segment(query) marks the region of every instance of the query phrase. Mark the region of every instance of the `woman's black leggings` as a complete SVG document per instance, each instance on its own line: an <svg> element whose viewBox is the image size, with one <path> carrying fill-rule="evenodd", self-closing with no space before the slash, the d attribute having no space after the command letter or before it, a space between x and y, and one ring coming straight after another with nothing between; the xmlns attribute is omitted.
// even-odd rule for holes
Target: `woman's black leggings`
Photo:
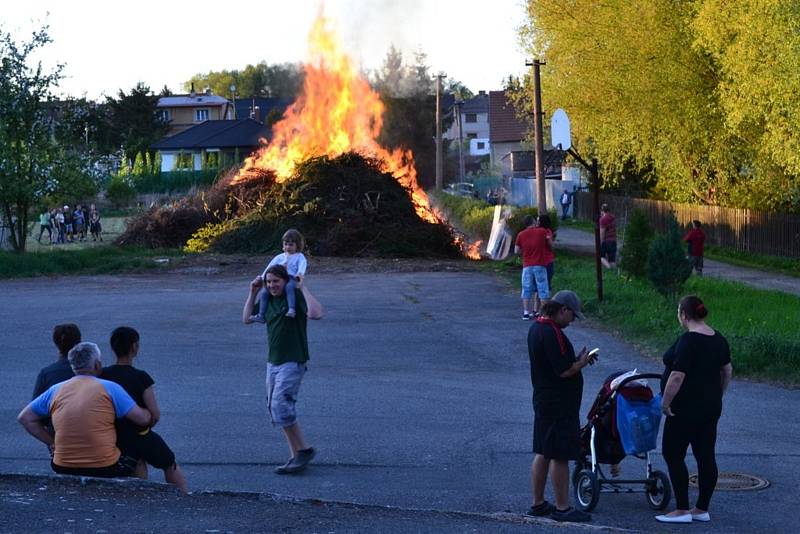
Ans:
<svg viewBox="0 0 800 534"><path fill-rule="evenodd" d="M662 454L667 464L670 478L676 499L677 509L689 510L688 485L688 471L684 460L689 444L697 463L699 495L695 506L701 510L707 511L717 482L718 472L715 456L715 446L717 430L717 419L701 422L690 421L677 415L666 418L662 442Z"/></svg>

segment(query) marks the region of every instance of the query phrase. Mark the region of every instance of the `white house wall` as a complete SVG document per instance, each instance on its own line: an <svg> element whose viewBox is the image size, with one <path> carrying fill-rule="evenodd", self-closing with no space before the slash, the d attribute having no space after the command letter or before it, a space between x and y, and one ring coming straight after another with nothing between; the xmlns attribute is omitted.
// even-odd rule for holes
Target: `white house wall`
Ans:
<svg viewBox="0 0 800 534"><path fill-rule="evenodd" d="M477 122L473 123L466 123L466 113L462 113L462 135L464 139L468 139L468 134L475 134L479 138L489 138L489 128L488 113L477 113ZM458 126L457 121L454 120L450 128L443 133L443 138L451 140L458 140Z"/></svg>

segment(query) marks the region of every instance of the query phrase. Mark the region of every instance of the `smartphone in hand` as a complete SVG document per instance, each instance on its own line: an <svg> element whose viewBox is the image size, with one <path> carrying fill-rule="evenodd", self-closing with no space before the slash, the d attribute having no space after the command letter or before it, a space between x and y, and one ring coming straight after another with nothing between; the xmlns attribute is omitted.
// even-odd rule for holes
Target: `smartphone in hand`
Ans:
<svg viewBox="0 0 800 534"><path fill-rule="evenodd" d="M596 361L598 358L600 349L599 348L595 348L590 351L589 350L588 356L591 361Z"/></svg>

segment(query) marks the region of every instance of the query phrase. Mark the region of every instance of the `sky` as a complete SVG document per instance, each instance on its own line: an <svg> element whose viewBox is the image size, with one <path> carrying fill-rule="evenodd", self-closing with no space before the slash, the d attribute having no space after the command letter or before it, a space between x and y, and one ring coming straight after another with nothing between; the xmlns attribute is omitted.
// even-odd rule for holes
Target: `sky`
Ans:
<svg viewBox="0 0 800 534"><path fill-rule="evenodd" d="M117 0L69 2L62 0L31 0L4 3L0 23L2 29L22 39L47 22L52 42L37 57L46 66L63 62L65 78L56 94L92 98L115 95L120 88L128 90L141 80L157 93L165 85L175 92L183 92L182 84L194 74L226 69L243 69L247 64L301 62L306 58L308 32L319 9L319 0L208 2L188 2L143 0L122 2ZM426 52L432 73L442 72L474 91L500 89L504 78L524 72L526 58L518 44L517 29L524 21L524 0L326 0L323 4L325 15L332 20L354 62L366 71L379 68L391 44L403 51L406 61L412 64L414 50Z"/></svg>

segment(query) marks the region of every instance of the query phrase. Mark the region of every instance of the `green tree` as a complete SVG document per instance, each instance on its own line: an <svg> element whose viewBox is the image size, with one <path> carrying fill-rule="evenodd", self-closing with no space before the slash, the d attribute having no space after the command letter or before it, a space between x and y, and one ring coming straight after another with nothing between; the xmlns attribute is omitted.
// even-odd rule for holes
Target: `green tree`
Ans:
<svg viewBox="0 0 800 534"><path fill-rule="evenodd" d="M624 245L621 251L621 261L620 268L625 272L632 276L640 278L644 278L647 273L647 262L649 249L653 236L653 229L649 222L645 213L640 209L634 209L628 222L625 228Z"/></svg>
<svg viewBox="0 0 800 534"><path fill-rule="evenodd" d="M475 96L473 92L461 82L453 79L448 78L443 92L452 94L457 100L461 100L463 101L471 99Z"/></svg>
<svg viewBox="0 0 800 534"><path fill-rule="evenodd" d="M133 169L131 174L135 176L142 176L146 174L146 170L144 158L142 152L138 152L135 157Z"/></svg>
<svg viewBox="0 0 800 534"><path fill-rule="evenodd" d="M691 27L695 36L695 47L711 57L715 68L720 105L724 114L726 127L740 135L748 147L748 169L732 188L731 195L733 204L774 210L788 209L800 212L800 93L796 90L800 85L800 35L797 30L800 23L800 5L782 0L742 0L732 3L719 0L705 0L699 4Z"/></svg>
<svg viewBox="0 0 800 534"><path fill-rule="evenodd" d="M107 105L109 109L109 119L113 127L112 143L122 148L127 158L133 162L137 154L150 150L150 146L162 138L168 130L168 126L157 117L156 111L159 97L153 94L148 86L140 82L126 94L121 88L116 98L107 97Z"/></svg>
<svg viewBox="0 0 800 534"><path fill-rule="evenodd" d="M120 175L112 177L106 189L106 196L116 208L125 207L129 205L131 201L135 198L136 192L128 177Z"/></svg>
<svg viewBox="0 0 800 534"><path fill-rule="evenodd" d="M120 165L116 174L118 176L127 176L131 175L131 169L129 161L127 155L123 154L120 161Z"/></svg>
<svg viewBox="0 0 800 534"><path fill-rule="evenodd" d="M184 90L189 91L193 85L196 91L201 91L208 87L215 94L228 98L232 98L231 85L236 85L236 98L247 98L257 96L279 98L285 100L294 100L302 87L304 76L304 71L302 65L289 63L277 64L268 64L263 61L255 65L249 64L242 70L232 70L210 71L204 74L196 74L191 79L184 83Z"/></svg>
<svg viewBox="0 0 800 534"><path fill-rule="evenodd" d="M692 267L686 257L681 231L675 217L671 215L668 221L667 230L665 234L657 234L651 243L647 259L647 276L659 293L667 297L675 297L691 274Z"/></svg>
<svg viewBox="0 0 800 534"><path fill-rule="evenodd" d="M397 97L401 96L402 86L407 75L406 68L403 61L402 52L391 45L381 67L374 72L372 85L383 97Z"/></svg>
<svg viewBox="0 0 800 534"><path fill-rule="evenodd" d="M0 30L0 209L4 223L11 228L9 237L13 250L21 253L25 251L31 211L46 197L70 186L76 174L85 179L85 174L73 171L82 168L83 161L74 148L60 143L55 134L52 91L62 77L62 64L49 71L34 59L38 52L51 42L47 26L33 31L28 41L17 42L11 35Z"/></svg>
<svg viewBox="0 0 800 534"><path fill-rule="evenodd" d="M404 63L402 53L392 46L387 53L382 66L372 74L372 85L378 91L385 106L382 129L379 140L382 145L391 148L404 147L412 150L420 184L424 187L432 185L435 178L435 145L432 141L435 134L435 96L433 92L433 80L429 73L425 54L421 52L415 54L415 63L409 66ZM444 121L443 128L447 129L452 122L452 115Z"/></svg>
<svg viewBox="0 0 800 534"><path fill-rule="evenodd" d="M609 185L615 187L625 180L654 180L653 194L672 200L773 209L790 208L800 202L800 127L800 97L795 89L800 78L800 38L795 30L800 24L800 10L795 4L779 0L745 0L731 4L722 0L692 0L684 2L654 2L647 0L570 0L528 0L528 21L520 33L530 55L547 61L542 71L543 109L565 108L570 115L575 143L585 154L596 156L604 166ZM527 76L515 96L526 112L531 112L531 82Z"/></svg>

